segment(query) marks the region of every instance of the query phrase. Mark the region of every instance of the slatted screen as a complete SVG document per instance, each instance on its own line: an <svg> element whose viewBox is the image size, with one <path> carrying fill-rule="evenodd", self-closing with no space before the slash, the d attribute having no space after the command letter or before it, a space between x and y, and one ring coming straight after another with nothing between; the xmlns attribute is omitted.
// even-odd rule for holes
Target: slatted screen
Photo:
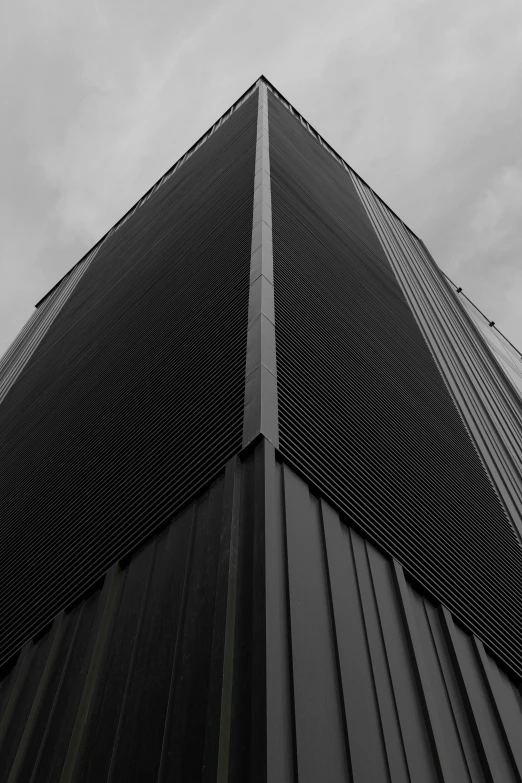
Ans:
<svg viewBox="0 0 522 783"><path fill-rule="evenodd" d="M0 553L0 661L17 649L26 638L103 573L108 566L138 544L153 529L168 521L174 510L219 471L231 455L241 449L255 157L257 98L256 91L104 244L0 407L0 496L2 545Z"/></svg>
<svg viewBox="0 0 522 783"><path fill-rule="evenodd" d="M269 103L276 337L280 436L280 452L344 512L347 520L396 557L429 593L439 598L515 671L522 675L522 550L502 508L354 188L349 175L272 92Z"/></svg>
<svg viewBox="0 0 522 783"><path fill-rule="evenodd" d="M519 783L522 773L522 703L518 687L485 651L482 643L457 626L446 608L425 598L405 580L403 570L342 521L329 504L311 493L308 485L287 465L276 462L273 447L266 441L228 463L224 473L121 567L114 565L95 591L56 617L50 629L25 645L11 668L0 672L0 780L51 783L62 780L167 783L171 781L247 783L347 783Z"/></svg>

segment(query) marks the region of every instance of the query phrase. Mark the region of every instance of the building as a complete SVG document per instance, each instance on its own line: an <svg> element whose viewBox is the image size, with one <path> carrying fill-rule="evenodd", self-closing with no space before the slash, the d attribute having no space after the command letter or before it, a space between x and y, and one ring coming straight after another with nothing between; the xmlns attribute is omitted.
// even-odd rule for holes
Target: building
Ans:
<svg viewBox="0 0 522 783"><path fill-rule="evenodd" d="M522 777L522 544L522 406L515 379L503 370L461 297L440 272L425 246L265 79L261 78L46 296L1 363L0 394L2 546L0 576L0 779L8 781L267 781L274 783L521 781Z"/></svg>

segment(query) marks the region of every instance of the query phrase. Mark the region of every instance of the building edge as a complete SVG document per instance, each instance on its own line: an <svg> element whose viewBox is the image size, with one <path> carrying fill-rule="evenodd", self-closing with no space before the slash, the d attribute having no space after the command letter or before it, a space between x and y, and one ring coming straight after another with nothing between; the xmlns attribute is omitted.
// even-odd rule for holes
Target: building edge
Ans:
<svg viewBox="0 0 522 783"><path fill-rule="evenodd" d="M277 451L266 438L261 437L229 461L220 475L177 513L171 522L126 558L109 569L104 579L62 612L5 667L0 680L0 770L4 779L85 780L91 772L116 779L167 779L178 774L196 782L218 780L281 783L317 781L418 780L451 783L466 779L508 783L522 779L522 755L517 738L522 728L522 709L516 680L508 676L476 636L462 628L446 608L414 586L400 565L353 528ZM113 719L101 721L109 697Z"/></svg>
<svg viewBox="0 0 522 783"><path fill-rule="evenodd" d="M260 435L264 435L274 446L278 448L278 411L273 262L272 239L272 212L271 201L267 86L263 80L258 81L258 115L254 185L252 242L251 249L250 278L245 381L245 395L243 429L243 448Z"/></svg>

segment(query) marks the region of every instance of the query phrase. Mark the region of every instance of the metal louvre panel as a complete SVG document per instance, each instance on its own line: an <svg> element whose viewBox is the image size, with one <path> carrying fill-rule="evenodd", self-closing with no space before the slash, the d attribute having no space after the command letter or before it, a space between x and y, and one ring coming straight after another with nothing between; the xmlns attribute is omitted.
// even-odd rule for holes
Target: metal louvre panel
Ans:
<svg viewBox="0 0 522 783"><path fill-rule="evenodd" d="M519 537L522 536L522 412L516 391L512 389L478 333L447 286L443 277L421 244L392 212L352 173L352 177L380 240L443 376L446 381L494 484L504 503Z"/></svg>
<svg viewBox="0 0 522 783"><path fill-rule="evenodd" d="M346 514L347 520L396 557L421 585L445 604L517 673L522 675L522 551L379 242L347 172L273 95L269 92L269 118L280 445L281 453Z"/></svg>
<svg viewBox="0 0 522 783"><path fill-rule="evenodd" d="M176 173L179 169L208 139L250 97L254 91L257 91L258 83L256 82L234 103L192 147L180 158L176 162L120 219L75 266L82 264L88 257L92 258L107 238L113 235L159 188ZM36 304L36 308L40 307L51 294L61 285L65 278L71 274L73 268L46 293L42 299Z"/></svg>
<svg viewBox="0 0 522 783"><path fill-rule="evenodd" d="M464 294L462 290L445 275L443 276L462 306L466 311L481 335L486 341L495 358L522 399L522 356L512 343L500 332L492 321L483 314L471 300Z"/></svg>
<svg viewBox="0 0 522 783"><path fill-rule="evenodd" d="M88 595L66 609L0 673L0 780L45 783L60 781L167 781L248 783L406 783L516 783L522 776L522 703L517 685L485 650L481 642L457 626L447 608L427 599L407 581L402 568L343 522L338 513L289 467L277 460L273 446L264 440L229 461L224 471L161 530L122 564L113 566Z"/></svg>
<svg viewBox="0 0 522 783"><path fill-rule="evenodd" d="M256 137L257 91L102 245L97 255L0 407L1 457L1 504L0 623L2 630L0 661L17 649L25 639L104 572L108 566L138 544L152 529L166 522L178 507L220 470L229 457L241 449Z"/></svg>
<svg viewBox="0 0 522 783"><path fill-rule="evenodd" d="M4 399L42 340L56 317L98 252L96 247L90 254L77 265L67 277L63 279L59 285L40 308L35 311L25 326L0 361L0 403Z"/></svg>
<svg viewBox="0 0 522 783"><path fill-rule="evenodd" d="M239 501L242 477L237 458L232 458L223 473L178 514L172 521L123 564L113 566L88 596L58 614L49 630L25 645L13 669L0 682L0 777L27 781L165 780L178 773L185 780L196 780L202 766L216 768L219 738L224 647L230 646L226 636L229 619L229 572L237 565Z"/></svg>

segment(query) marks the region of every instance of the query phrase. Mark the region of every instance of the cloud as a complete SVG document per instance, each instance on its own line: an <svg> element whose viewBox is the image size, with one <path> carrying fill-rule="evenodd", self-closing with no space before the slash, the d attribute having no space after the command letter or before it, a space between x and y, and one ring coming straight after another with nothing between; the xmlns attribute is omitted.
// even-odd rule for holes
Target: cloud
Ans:
<svg viewBox="0 0 522 783"><path fill-rule="evenodd" d="M522 7L510 0L500 0L493 16L487 3L464 0L460 3L384 2L369 0L354 18L346 10L345 38L331 51L321 75L323 95L314 87L315 106L306 115L362 176L425 241L438 262L514 340L522 344L522 308L515 304L522 247L519 194L520 149L519 134L522 116ZM497 215L497 230L488 234L488 252L484 251L486 230L479 230L487 210Z"/></svg>
<svg viewBox="0 0 522 783"><path fill-rule="evenodd" d="M0 84L7 101L2 128L1 164L4 175L0 193L1 227L0 354L30 315L32 306L263 71L329 141L426 242L441 266L451 271L485 311L516 338L522 325L515 296L522 237L516 218L520 165L519 136L522 114L522 6L513 0L497 0L494 15L487 0L430 3L419 0L340 0L243 3L238 0L204 0L200 2L156 0L145 5L137 0L97 0L88 4L75 0L20 0L10 5L0 47Z"/></svg>

